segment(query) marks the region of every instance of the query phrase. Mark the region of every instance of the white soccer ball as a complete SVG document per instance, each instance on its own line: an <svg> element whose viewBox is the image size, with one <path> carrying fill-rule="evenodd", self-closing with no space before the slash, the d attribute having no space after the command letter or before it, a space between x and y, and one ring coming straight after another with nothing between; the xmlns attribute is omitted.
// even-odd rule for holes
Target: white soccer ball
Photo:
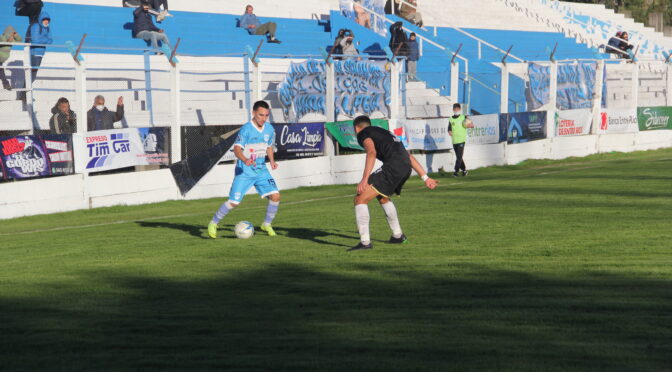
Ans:
<svg viewBox="0 0 672 372"><path fill-rule="evenodd" d="M254 228L253 224L247 221L240 221L240 222L236 224L234 228L234 232L237 237L238 238L243 239L247 239L253 236L254 234Z"/></svg>

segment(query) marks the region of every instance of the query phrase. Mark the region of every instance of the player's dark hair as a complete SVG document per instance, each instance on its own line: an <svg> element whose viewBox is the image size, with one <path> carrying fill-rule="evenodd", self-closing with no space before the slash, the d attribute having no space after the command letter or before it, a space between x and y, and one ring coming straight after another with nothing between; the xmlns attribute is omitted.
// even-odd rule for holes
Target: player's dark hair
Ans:
<svg viewBox="0 0 672 372"><path fill-rule="evenodd" d="M268 103L264 101L258 101L254 103L253 107L253 111L257 111L260 108L264 108L268 110L270 110L270 107Z"/></svg>
<svg viewBox="0 0 672 372"><path fill-rule="evenodd" d="M453 105L453 109L458 108L462 109L461 108L461 107L460 103L454 103Z"/></svg>
<svg viewBox="0 0 672 372"><path fill-rule="evenodd" d="M363 115L356 117L353 121L353 126L356 127L362 127L369 126L371 125L371 121L369 117L365 115Z"/></svg>
<svg viewBox="0 0 672 372"><path fill-rule="evenodd" d="M57 102L57 106L61 104L65 103L69 104L69 102L67 98L63 97L59 98Z"/></svg>

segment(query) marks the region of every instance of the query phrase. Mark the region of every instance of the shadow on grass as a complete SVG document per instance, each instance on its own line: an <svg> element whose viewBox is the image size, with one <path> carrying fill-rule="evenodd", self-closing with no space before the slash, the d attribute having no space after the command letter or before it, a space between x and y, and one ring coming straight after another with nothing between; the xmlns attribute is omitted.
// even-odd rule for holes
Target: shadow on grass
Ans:
<svg viewBox="0 0 672 372"><path fill-rule="evenodd" d="M513 271L494 271L478 266L455 264L429 272L401 266L395 270L355 264L348 267L357 273L350 275L319 271L299 265L276 264L256 270L233 272L208 280L176 280L99 272L82 276L81 287L60 286L44 297L0 298L0 362L6 370L143 370L397 370L620 370L643 371L668 370L672 362L672 282L663 280L643 279L599 273L562 279L541 277Z"/></svg>
<svg viewBox="0 0 672 372"><path fill-rule="evenodd" d="M152 228L164 228L178 230L183 231L195 237L206 239L210 239L207 235L207 226L199 225L194 225L179 223L160 222L150 221L139 221L135 222L141 227Z"/></svg>

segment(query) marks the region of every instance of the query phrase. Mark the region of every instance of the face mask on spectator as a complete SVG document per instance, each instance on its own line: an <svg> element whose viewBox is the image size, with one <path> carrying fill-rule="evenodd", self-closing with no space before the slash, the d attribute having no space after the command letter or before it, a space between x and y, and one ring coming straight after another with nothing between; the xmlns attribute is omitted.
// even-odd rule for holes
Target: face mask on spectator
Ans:
<svg viewBox="0 0 672 372"><path fill-rule="evenodd" d="M103 105L98 105L97 104L96 109L102 112L105 108L105 106Z"/></svg>
<svg viewBox="0 0 672 372"><path fill-rule="evenodd" d="M454 115L459 116L457 115L461 115L461 110L457 111L454 111Z"/></svg>

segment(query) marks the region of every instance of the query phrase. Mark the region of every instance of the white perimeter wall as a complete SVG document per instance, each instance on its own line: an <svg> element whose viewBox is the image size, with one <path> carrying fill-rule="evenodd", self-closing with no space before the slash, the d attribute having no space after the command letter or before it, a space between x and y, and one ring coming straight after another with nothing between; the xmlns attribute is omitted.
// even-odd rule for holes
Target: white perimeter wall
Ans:
<svg viewBox="0 0 672 372"><path fill-rule="evenodd" d="M173 200L187 200L227 196L233 177L233 165L219 165L203 178L200 183L183 198L179 193L170 171L166 169L161 170L88 177L77 175L23 181L0 184L0 219L118 205L133 205ZM471 169L494 165L516 164L526 159L560 159L573 156L584 156L597 153L614 151L627 152L672 147L672 131L656 131L622 134L609 134L571 137L558 137L521 144L509 145L504 143L489 145L468 145L464 159ZM354 184L359 182L363 168L364 154L333 157L323 157L281 162L278 170L272 172L280 188L285 190L299 187L338 184ZM441 165L451 170L454 160L452 153L434 155L432 167L436 171ZM426 156L417 156L426 164Z"/></svg>

